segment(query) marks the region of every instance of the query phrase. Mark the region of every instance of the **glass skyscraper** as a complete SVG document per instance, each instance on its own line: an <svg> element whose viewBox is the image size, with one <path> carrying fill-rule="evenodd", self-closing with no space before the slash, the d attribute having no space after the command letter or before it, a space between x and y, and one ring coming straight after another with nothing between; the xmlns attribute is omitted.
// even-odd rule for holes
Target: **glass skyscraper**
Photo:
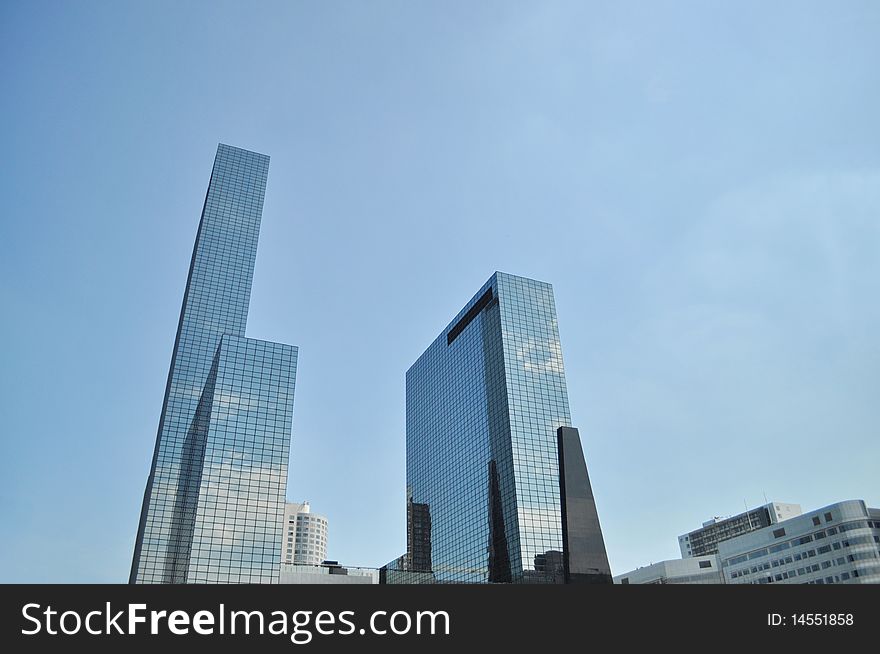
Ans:
<svg viewBox="0 0 880 654"><path fill-rule="evenodd" d="M141 513L130 578L130 583L278 583L297 357L297 347L244 338L269 162L268 156L221 144L217 151L193 251L158 430L158 434Z"/></svg>
<svg viewBox="0 0 880 654"><path fill-rule="evenodd" d="M494 274L406 373L407 553L382 570L386 583L563 583L568 579L564 488L560 475L561 429L571 423L552 285L499 272ZM591 571L599 580L610 583L610 573L576 430L570 429L567 443L576 443L576 455L569 450L572 517L568 522L590 550ZM579 517L586 514L588 519L584 528Z"/></svg>

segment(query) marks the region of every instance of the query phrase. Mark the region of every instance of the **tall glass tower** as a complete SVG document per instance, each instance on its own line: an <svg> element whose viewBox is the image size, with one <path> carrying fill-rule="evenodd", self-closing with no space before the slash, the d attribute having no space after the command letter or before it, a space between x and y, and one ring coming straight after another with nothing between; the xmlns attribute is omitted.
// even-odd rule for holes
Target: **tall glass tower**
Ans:
<svg viewBox="0 0 880 654"><path fill-rule="evenodd" d="M297 347L244 338L269 162L269 156L219 144L198 229L174 347L150 473L147 482L130 575L130 583L277 583L292 423Z"/></svg>
<svg viewBox="0 0 880 654"><path fill-rule="evenodd" d="M570 427L570 415L552 287L547 283L496 272L406 373L407 553L383 570L386 583L562 583L579 581L611 583L610 572L577 431ZM567 457L563 472L563 449Z"/></svg>

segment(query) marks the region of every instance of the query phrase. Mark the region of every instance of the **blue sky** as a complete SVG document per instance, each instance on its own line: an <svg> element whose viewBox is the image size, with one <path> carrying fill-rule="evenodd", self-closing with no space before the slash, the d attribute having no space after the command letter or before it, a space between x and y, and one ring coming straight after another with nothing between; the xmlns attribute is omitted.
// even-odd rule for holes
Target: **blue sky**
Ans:
<svg viewBox="0 0 880 654"><path fill-rule="evenodd" d="M405 550L404 372L495 269L554 283L573 420L581 432L614 573L678 555L677 537L707 519L775 499L814 508L852 497L880 506L877 472L880 461L880 306L880 6L875 2L679 2L4 2L0 8L0 276L0 581L124 582L127 577L192 245L218 141L272 155L247 335L300 346L289 493L330 518L330 557L352 565L380 566Z"/></svg>

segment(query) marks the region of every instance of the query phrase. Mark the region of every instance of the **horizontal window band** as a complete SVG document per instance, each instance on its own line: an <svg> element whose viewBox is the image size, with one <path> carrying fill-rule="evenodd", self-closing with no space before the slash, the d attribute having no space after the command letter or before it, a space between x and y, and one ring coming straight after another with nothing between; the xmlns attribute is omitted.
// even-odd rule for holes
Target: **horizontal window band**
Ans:
<svg viewBox="0 0 880 654"><path fill-rule="evenodd" d="M493 291L490 287L483 295L447 334L447 345L450 345L457 337L473 320L480 312L490 304L493 299Z"/></svg>

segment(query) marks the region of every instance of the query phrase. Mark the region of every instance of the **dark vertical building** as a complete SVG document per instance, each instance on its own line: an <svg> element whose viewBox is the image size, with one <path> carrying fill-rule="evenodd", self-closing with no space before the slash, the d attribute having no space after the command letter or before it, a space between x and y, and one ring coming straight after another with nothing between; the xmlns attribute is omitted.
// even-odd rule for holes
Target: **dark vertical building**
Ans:
<svg viewBox="0 0 880 654"><path fill-rule="evenodd" d="M561 583L566 580L562 554L580 562L565 546L596 548L592 561L605 560L603 573L611 583L602 538L565 540L563 513L563 492L573 493L576 485L590 482L584 475L565 484L560 474L557 428L571 425L552 286L545 283L496 272L406 373L406 411L408 534L427 534L429 542L409 537L407 554L385 567L382 580L390 583ZM573 511L592 511L592 516L577 515L568 522L598 524L595 509L577 501ZM576 491L593 498L589 488ZM429 516L429 531L424 530L425 516Z"/></svg>
<svg viewBox="0 0 880 654"><path fill-rule="evenodd" d="M269 162L268 156L220 144L217 151L193 251L160 419L156 444L141 513L130 577L130 583L277 583L291 431L297 347L244 338Z"/></svg>
<svg viewBox="0 0 880 654"><path fill-rule="evenodd" d="M431 535L431 520L430 509L428 505L409 501L407 505L407 528L408 532L407 549L411 557L410 570L417 572L430 572L432 568Z"/></svg>
<svg viewBox="0 0 880 654"><path fill-rule="evenodd" d="M613 583L593 494L578 430L572 427L562 426L557 430L563 542L562 567L565 583Z"/></svg>

